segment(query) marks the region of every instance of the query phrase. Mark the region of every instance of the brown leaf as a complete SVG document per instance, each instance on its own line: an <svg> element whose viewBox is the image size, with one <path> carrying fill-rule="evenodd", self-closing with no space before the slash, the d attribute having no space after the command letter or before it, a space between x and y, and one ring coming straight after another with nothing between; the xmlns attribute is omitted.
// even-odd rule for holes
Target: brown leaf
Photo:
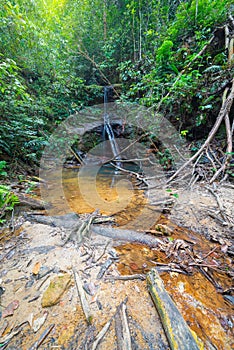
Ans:
<svg viewBox="0 0 234 350"><path fill-rule="evenodd" d="M39 272L41 265L40 261L39 263L38 261L34 266L32 271L33 275L37 275Z"/></svg>

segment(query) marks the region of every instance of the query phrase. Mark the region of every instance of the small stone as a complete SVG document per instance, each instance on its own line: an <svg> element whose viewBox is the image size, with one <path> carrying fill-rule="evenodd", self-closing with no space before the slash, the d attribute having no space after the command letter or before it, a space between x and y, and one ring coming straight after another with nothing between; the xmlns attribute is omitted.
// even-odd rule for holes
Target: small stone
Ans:
<svg viewBox="0 0 234 350"><path fill-rule="evenodd" d="M51 281L49 286L43 295L41 303L43 308L44 307L49 307L54 305L58 303L60 300L65 291L69 288L71 280L71 275L69 274L65 274L63 275L55 277L52 281Z"/></svg>

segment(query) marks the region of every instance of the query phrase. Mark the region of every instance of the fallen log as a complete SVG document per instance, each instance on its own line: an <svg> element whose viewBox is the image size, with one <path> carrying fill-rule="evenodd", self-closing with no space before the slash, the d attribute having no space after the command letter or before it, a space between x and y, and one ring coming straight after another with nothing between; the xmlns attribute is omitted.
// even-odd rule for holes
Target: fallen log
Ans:
<svg viewBox="0 0 234 350"><path fill-rule="evenodd" d="M94 224L90 225L90 232L95 234L104 236L110 238L114 240L121 240L125 241L134 242L147 245L151 247L155 247L159 244L163 244L163 241L156 237L152 235L144 233L131 230L126 230L114 228L110 226L101 226L96 224L94 219ZM58 227L62 227L66 229L70 229L74 232L75 229L79 230L80 226L85 222L75 213L71 213L61 216L52 216L32 215L28 214L27 217L30 221L32 221L44 224ZM70 238L74 238L74 236Z"/></svg>
<svg viewBox="0 0 234 350"><path fill-rule="evenodd" d="M188 326L175 304L167 292L164 287L163 282L158 273L156 269L152 269L147 276L147 283L149 291L154 302L157 310L159 314L162 324L170 346L170 350L199 350L199 347Z"/></svg>

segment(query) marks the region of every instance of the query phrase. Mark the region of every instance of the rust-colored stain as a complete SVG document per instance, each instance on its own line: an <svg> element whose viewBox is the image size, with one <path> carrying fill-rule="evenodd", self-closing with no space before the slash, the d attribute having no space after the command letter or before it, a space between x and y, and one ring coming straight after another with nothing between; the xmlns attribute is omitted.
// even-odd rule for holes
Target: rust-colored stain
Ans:
<svg viewBox="0 0 234 350"><path fill-rule="evenodd" d="M232 316L233 312L230 306L225 301L221 294L218 294L215 288L204 276L199 273L197 273L192 276L187 276L180 274L164 274L161 276L164 282L165 287L176 303L180 311L192 330L202 339L205 344L211 343L216 346L217 349L231 349L233 337L232 330Z"/></svg>
<svg viewBox="0 0 234 350"><path fill-rule="evenodd" d="M211 282L194 266L192 275L187 275L175 272L162 273L161 276L165 284L166 289L176 303L180 311L190 327L207 346L211 344L217 348L224 350L232 349L232 343L233 335L232 330L233 318L232 320L233 310L231 305L227 303L223 297ZM232 279L226 272L231 266L231 261L228 257L224 255L219 246L210 254L209 254L216 246L194 232L179 227L170 222L166 217L162 216L158 221L162 224L170 226L173 231L171 239L182 239L189 242L193 248L193 256L201 259L205 257L204 261L204 265L214 265L216 270L208 270L216 283L224 290L232 287ZM149 247L131 243L116 247L120 258L118 269L121 275L125 275L148 272L152 266L158 265L159 269L164 264L166 265L173 261L173 257L169 257L159 249L150 249Z"/></svg>

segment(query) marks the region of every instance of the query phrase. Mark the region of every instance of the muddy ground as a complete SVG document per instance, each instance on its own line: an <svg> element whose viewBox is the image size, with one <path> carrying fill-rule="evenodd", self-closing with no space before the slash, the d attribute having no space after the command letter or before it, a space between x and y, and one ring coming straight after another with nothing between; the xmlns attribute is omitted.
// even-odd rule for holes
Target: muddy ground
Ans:
<svg viewBox="0 0 234 350"><path fill-rule="evenodd" d="M151 268L156 266L168 292L191 329L201 342L200 348L226 350L233 348L233 264L233 213L234 186L226 183L211 191L201 184L195 185L192 190L173 188L167 194L169 199L173 196L174 204L166 206L152 228L145 221L142 226L168 244L169 251L132 243L118 241L105 237L92 234L80 244L71 241L61 246L68 234L65 229L28 221L23 212L16 220L14 234L5 229L1 236L1 291L1 306L0 337L1 349L39 349L120 349L118 306L125 301L132 349L170 349L164 332L160 318L148 291L144 276ZM88 323L81 304L74 276L79 274L89 306L91 316ZM109 329L95 348L95 341L99 333L109 320ZM189 260L184 270L180 269L183 260ZM185 245L176 245L177 240L182 241ZM167 232L157 229L160 224ZM105 269L108 260L110 267ZM152 216L157 214L151 209Z"/></svg>

